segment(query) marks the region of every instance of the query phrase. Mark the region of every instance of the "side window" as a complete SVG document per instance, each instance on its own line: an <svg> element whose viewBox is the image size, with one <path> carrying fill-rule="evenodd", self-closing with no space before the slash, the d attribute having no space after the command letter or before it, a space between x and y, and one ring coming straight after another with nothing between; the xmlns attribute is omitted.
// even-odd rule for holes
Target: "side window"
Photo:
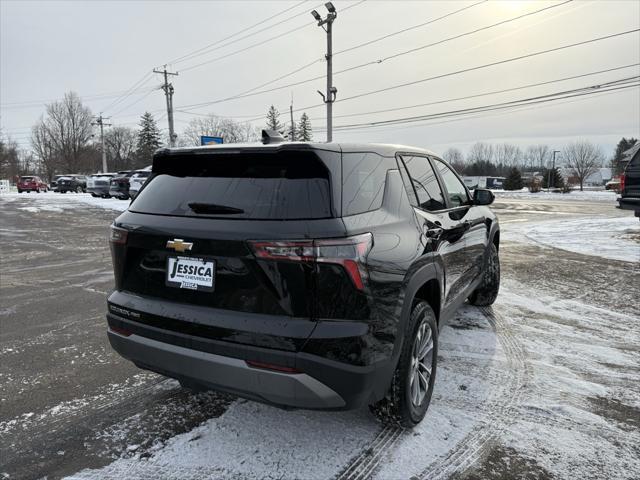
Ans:
<svg viewBox="0 0 640 480"><path fill-rule="evenodd" d="M342 186L343 216L353 215L381 208L383 198L387 171L391 169L398 169L394 158L383 157L374 153L345 153L342 157Z"/></svg>
<svg viewBox="0 0 640 480"><path fill-rule="evenodd" d="M442 178L446 188L449 199L453 207L456 207L470 204L470 200L468 196L467 191L464 185L450 168L443 162L435 158L435 164Z"/></svg>
<svg viewBox="0 0 640 480"><path fill-rule="evenodd" d="M429 161L426 157L416 156L403 156L402 158L405 164L417 197L417 206L425 210L434 211L445 209L446 207L442 191L438 182L437 178ZM412 198L411 193L408 197Z"/></svg>

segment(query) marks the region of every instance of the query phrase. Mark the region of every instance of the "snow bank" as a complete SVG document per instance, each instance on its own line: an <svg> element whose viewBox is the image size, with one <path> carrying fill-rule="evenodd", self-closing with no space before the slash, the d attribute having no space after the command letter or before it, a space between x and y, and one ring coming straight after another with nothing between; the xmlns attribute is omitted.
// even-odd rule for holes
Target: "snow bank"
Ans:
<svg viewBox="0 0 640 480"><path fill-rule="evenodd" d="M30 213L47 212L62 212L66 210L72 210L89 206L93 207L118 211L123 211L127 209L130 202L111 198L97 198L85 193L80 194L72 193L63 194L51 192L36 194L38 193L21 193L13 192L0 195L0 203L5 203L12 202L26 205L17 208Z"/></svg>

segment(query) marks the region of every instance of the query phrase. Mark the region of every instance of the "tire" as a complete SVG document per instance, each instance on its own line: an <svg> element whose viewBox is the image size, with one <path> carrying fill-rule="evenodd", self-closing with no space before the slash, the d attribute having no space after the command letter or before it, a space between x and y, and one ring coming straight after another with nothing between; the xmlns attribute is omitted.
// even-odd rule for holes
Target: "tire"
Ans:
<svg viewBox="0 0 640 480"><path fill-rule="evenodd" d="M406 329L406 333L397 366L392 379L391 387L383 399L370 407L372 412L385 424L394 424L407 428L411 428L418 424L425 416L429 406L434 387L437 365L438 339L438 329L435 315L430 305L423 300L414 304ZM422 358L422 362L418 362L416 368L416 358ZM429 364L431 368L428 378L425 378L428 371ZM420 351L419 346L424 348Z"/></svg>
<svg viewBox="0 0 640 480"><path fill-rule="evenodd" d="M23 192L23 190L18 189L18 192L19 194Z"/></svg>
<svg viewBox="0 0 640 480"><path fill-rule="evenodd" d="M94 193L91 193L91 196L95 198L97 198L100 196Z"/></svg>
<svg viewBox="0 0 640 480"><path fill-rule="evenodd" d="M75 192L78 193L83 193L83 190L81 186L77 186Z"/></svg>
<svg viewBox="0 0 640 480"><path fill-rule="evenodd" d="M488 306L494 303L498 295L500 283L500 267L497 247L492 243L489 249L480 285L475 289L468 299L472 305L481 306Z"/></svg>
<svg viewBox="0 0 640 480"><path fill-rule="evenodd" d="M39 193L37 194L41 193L40 187L39 189L38 187L35 191L37 192L35 193Z"/></svg>

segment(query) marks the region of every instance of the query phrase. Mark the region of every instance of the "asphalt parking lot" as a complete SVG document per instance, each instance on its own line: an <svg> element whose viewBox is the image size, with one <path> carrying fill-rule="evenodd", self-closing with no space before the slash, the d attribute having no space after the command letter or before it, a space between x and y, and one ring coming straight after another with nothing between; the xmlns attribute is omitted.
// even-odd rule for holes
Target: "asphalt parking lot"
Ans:
<svg viewBox="0 0 640 480"><path fill-rule="evenodd" d="M640 256L640 239L631 215L608 202L501 198L493 205L502 223L502 291L493 308L463 307L453 322L442 330L441 362L432 406L423 423L412 432L382 427L365 411L335 413L284 411L214 393L188 393L173 381L138 369L112 352L105 334L105 298L113 284L107 239L108 226L119 212L87 204L41 208L48 200L32 195L0 199L0 459L0 478L59 478L73 474L78 478L454 478L458 479L585 478L640 478L640 300L640 261L623 255L635 241ZM571 245L571 232L566 232L567 241L557 249L544 226L551 222L606 229L625 226L602 239L603 251L617 242L628 245L603 256Z"/></svg>

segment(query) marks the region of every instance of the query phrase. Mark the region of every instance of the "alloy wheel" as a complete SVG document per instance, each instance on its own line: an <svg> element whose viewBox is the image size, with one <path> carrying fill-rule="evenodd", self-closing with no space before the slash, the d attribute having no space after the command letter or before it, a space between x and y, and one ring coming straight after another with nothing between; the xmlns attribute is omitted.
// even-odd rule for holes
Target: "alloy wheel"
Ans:
<svg viewBox="0 0 640 480"><path fill-rule="evenodd" d="M410 395L412 403L415 407L419 407L424 401L428 391L433 364L433 333L430 325L425 319L421 324L415 337L412 352L410 374Z"/></svg>

